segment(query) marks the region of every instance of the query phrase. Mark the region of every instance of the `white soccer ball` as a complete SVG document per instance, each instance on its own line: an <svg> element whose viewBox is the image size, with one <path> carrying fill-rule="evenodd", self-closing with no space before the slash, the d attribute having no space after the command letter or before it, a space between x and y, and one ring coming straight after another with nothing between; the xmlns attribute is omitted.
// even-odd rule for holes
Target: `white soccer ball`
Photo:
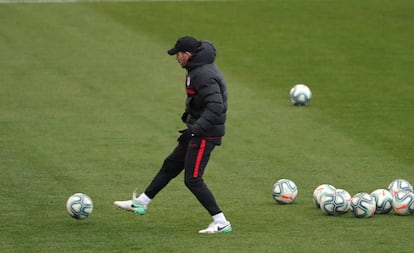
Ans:
<svg viewBox="0 0 414 253"><path fill-rule="evenodd" d="M312 93L308 86L304 84L297 84L293 86L290 91L290 101L296 106L303 106L307 105L310 101L312 97Z"/></svg>
<svg viewBox="0 0 414 253"><path fill-rule="evenodd" d="M294 202L297 197L298 193L298 189L296 185L292 180L288 179L279 179L273 186L273 188L272 195L275 201L282 204L289 204Z"/></svg>
<svg viewBox="0 0 414 253"><path fill-rule="evenodd" d="M336 189L335 187L329 184L322 184L315 188L315 189L313 193L313 201L314 205L318 208L320 208L320 198L323 193L331 191L335 191Z"/></svg>
<svg viewBox="0 0 414 253"><path fill-rule="evenodd" d="M328 215L338 216L339 215L347 213L349 211L351 202L349 193L346 191L341 189L337 189L339 190L325 192L321 197L320 202L320 207L323 212Z"/></svg>
<svg viewBox="0 0 414 253"><path fill-rule="evenodd" d="M350 210L351 206L352 197L349 192L343 189L336 189L337 193L343 195L345 199L348 203L349 204L349 208Z"/></svg>
<svg viewBox="0 0 414 253"><path fill-rule="evenodd" d="M355 194L352 198L351 203L351 209L355 217L360 218L365 218L370 217L374 215L376 210L376 204L374 199L370 194L363 192Z"/></svg>
<svg viewBox="0 0 414 253"><path fill-rule="evenodd" d="M395 179L389 184L388 189L393 195L394 195L400 191L403 190L409 191L413 192L413 187L410 183L410 182L404 179Z"/></svg>
<svg viewBox="0 0 414 253"><path fill-rule="evenodd" d="M390 191L389 191L385 189L377 189L370 194L374 199L376 203L376 209L375 213L378 214L385 214L389 213L392 209L392 206L393 196Z"/></svg>
<svg viewBox="0 0 414 253"><path fill-rule="evenodd" d="M414 193L410 191L399 191L394 195L393 200L393 210L399 215L408 215L414 213Z"/></svg>
<svg viewBox="0 0 414 253"><path fill-rule="evenodd" d="M88 195L81 193L75 193L67 199L66 204L66 209L70 216L76 219L84 219L88 217L89 217L93 210L93 203L91 199Z"/></svg>

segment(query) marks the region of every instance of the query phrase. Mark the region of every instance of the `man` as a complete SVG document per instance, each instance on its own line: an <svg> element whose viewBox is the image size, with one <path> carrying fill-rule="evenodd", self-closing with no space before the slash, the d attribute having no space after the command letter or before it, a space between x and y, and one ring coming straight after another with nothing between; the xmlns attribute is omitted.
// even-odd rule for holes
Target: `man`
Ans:
<svg viewBox="0 0 414 253"><path fill-rule="evenodd" d="M226 218L216 202L215 198L203 180L203 175L212 151L216 146L220 145L225 132L225 126L227 107L227 96L226 85L222 74L215 64L216 50L212 43L208 41L200 41L190 36L185 36L178 39L174 47L167 51L169 55L175 55L178 63L187 70L185 89L187 95L185 111L181 118L188 128L181 130L177 145L171 154L165 159L161 168L144 192L139 197L134 191L132 200L122 201L115 201L114 204L120 208L142 215L146 213L147 207L157 194L174 178L184 170L184 183L213 218L213 222L205 229L199 231L199 233L227 233L232 231L231 224Z"/></svg>

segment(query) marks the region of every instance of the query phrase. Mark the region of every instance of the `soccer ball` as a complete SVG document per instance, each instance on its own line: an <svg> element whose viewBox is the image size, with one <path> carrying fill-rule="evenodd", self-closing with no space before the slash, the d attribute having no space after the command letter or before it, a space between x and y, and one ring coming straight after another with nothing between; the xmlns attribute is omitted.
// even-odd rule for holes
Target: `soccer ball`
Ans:
<svg viewBox="0 0 414 253"><path fill-rule="evenodd" d="M403 179L395 179L389 184L388 189L394 196L398 191L405 190L413 192L413 187L407 180Z"/></svg>
<svg viewBox="0 0 414 253"><path fill-rule="evenodd" d="M412 213L414 213L414 193L410 191L400 191L394 195L393 200L393 210L399 215L408 215Z"/></svg>
<svg viewBox="0 0 414 253"><path fill-rule="evenodd" d="M370 217L374 215L376 210L376 205L375 200L370 194L363 192L355 194L352 198L351 203L351 209L353 213L356 218L365 218Z"/></svg>
<svg viewBox="0 0 414 253"><path fill-rule="evenodd" d="M272 195L275 201L281 204L289 204L294 202L298 194L298 189L296 185L292 180L288 179L279 179L273 186L273 188Z"/></svg>
<svg viewBox="0 0 414 253"><path fill-rule="evenodd" d="M376 203L376 209L375 213L380 214L385 214L389 213L392 209L392 206L393 196L390 191L389 191L385 189L377 189L371 193L371 195L374 199Z"/></svg>
<svg viewBox="0 0 414 253"><path fill-rule="evenodd" d="M307 86L304 84L297 84L293 86L290 91L290 101L296 106L303 106L307 105L310 101L312 97L312 93L308 86Z"/></svg>
<svg viewBox="0 0 414 253"><path fill-rule="evenodd" d="M352 198L349 192L343 189L336 189L337 193L338 193L344 196L345 200L347 201L349 205L349 209L351 208L351 204Z"/></svg>
<svg viewBox="0 0 414 253"><path fill-rule="evenodd" d="M75 193L67 199L66 204L66 209L70 216L76 219L84 219L88 217L92 212L93 208L93 203L91 199L88 195L81 193Z"/></svg>
<svg viewBox="0 0 414 253"><path fill-rule="evenodd" d="M333 215L335 216L347 213L349 211L351 202L349 193L346 191L341 189L337 189L339 190L325 192L321 197L320 202L320 207L323 212L328 215Z"/></svg>
<svg viewBox="0 0 414 253"><path fill-rule="evenodd" d="M321 194L322 196L325 192L334 191L337 189L335 187L329 184L322 184L315 188L315 189L313 193L313 201L314 205L318 208L320 208L320 200Z"/></svg>

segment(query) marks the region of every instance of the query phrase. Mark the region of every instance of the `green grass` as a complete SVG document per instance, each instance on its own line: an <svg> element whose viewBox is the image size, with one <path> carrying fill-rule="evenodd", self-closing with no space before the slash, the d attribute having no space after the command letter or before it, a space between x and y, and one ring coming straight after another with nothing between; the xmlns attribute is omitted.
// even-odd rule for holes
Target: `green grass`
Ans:
<svg viewBox="0 0 414 253"><path fill-rule="evenodd" d="M271 1L93 3L49 4L0 4L0 204L0 252L392 252L411 252L414 245L411 240L413 216L379 215L369 219L356 219L350 214L339 217L327 217L312 205L312 192L319 184L330 183L353 194L385 187L395 178L405 178L413 183L414 123L413 75L414 36L412 32L414 3L408 0L386 1L275 0ZM228 81L229 107L227 131L223 146L215 151L206 172L205 179L233 226L233 234L207 236L198 235L197 231L210 223L210 218L185 187L180 175L150 205L147 216L139 217L118 210L111 205L114 200L127 199L135 188L144 189L175 144L178 129L184 128L179 119L184 105L183 77L185 73L166 51L179 36L188 34L213 41L218 49L217 61ZM94 200L94 211L91 217L83 221L72 220L65 212L65 199L75 192L85 192ZM279 178L291 178L299 186L299 197L294 205L276 205L271 197L272 184ZM296 83L307 83L315 95L309 107L293 107L288 100L289 89Z"/></svg>

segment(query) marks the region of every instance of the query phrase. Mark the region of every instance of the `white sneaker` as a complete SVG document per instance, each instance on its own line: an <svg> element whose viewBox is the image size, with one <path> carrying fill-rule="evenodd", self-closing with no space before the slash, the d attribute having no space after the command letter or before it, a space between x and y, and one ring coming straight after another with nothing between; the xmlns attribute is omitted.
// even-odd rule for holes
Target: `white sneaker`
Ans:
<svg viewBox="0 0 414 253"><path fill-rule="evenodd" d="M232 232L232 228L230 222L226 221L228 222L213 222L205 229L199 231L200 234L206 234L223 233L227 233Z"/></svg>
<svg viewBox="0 0 414 253"><path fill-rule="evenodd" d="M114 201L114 205L118 207L127 211L131 211L138 215L143 215L146 213L147 207L144 205L140 204L137 200L136 195L136 191L134 191L133 194L132 200L120 201Z"/></svg>

